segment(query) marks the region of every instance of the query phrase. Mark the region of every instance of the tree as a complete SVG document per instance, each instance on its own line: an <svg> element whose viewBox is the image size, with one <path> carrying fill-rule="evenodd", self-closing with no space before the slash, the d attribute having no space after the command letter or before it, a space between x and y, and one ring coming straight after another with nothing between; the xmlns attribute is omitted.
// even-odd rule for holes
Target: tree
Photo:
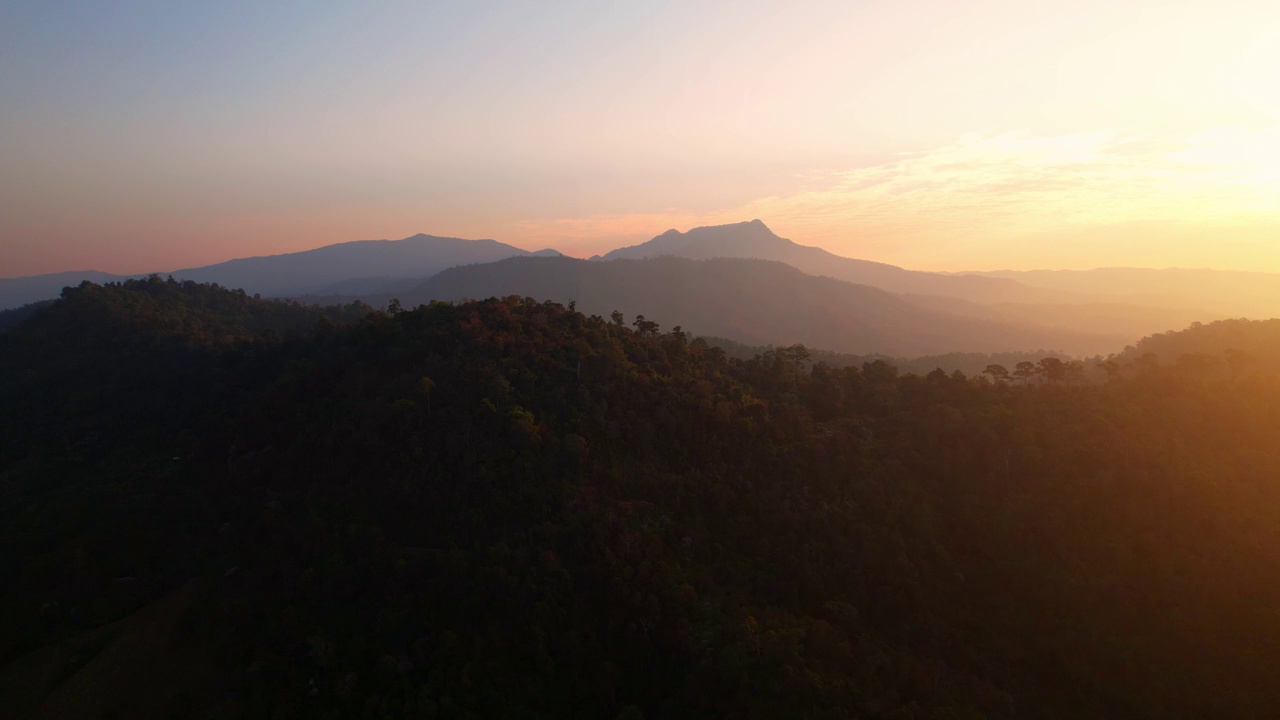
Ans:
<svg viewBox="0 0 1280 720"><path fill-rule="evenodd" d="M1011 378L1010 373L1003 365L997 364L989 364L983 372L983 373L990 376L995 382L1002 384L1010 382Z"/></svg>
<svg viewBox="0 0 1280 720"><path fill-rule="evenodd" d="M1035 367L1036 374L1042 375L1049 384L1056 384L1062 382L1067 378L1067 366L1061 359L1054 357L1046 357L1039 361Z"/></svg>
<svg viewBox="0 0 1280 720"><path fill-rule="evenodd" d="M419 390L425 398L427 403L427 410L430 414L430 396L435 386L435 382L428 376L423 375L419 380Z"/></svg>
<svg viewBox="0 0 1280 720"><path fill-rule="evenodd" d="M876 360L862 365L862 375L865 380L872 384L890 384L894 382L898 379L899 372L897 367L883 360Z"/></svg>
<svg viewBox="0 0 1280 720"><path fill-rule="evenodd" d="M1096 367L1102 370L1106 373L1109 382L1114 382L1119 381L1122 377L1121 372L1122 368L1119 363L1112 359L1109 359L1102 362L1096 363Z"/></svg>
<svg viewBox="0 0 1280 720"><path fill-rule="evenodd" d="M643 337L654 336L658 335L659 325L655 322L646 320L643 315L637 315L633 325L637 328L637 332Z"/></svg>
<svg viewBox="0 0 1280 720"><path fill-rule="evenodd" d="M1012 374L1015 379L1026 384L1030 378L1036 374L1036 364L1029 361L1022 361L1017 364Z"/></svg>
<svg viewBox="0 0 1280 720"><path fill-rule="evenodd" d="M1160 359L1155 353L1147 352L1140 357L1134 360L1132 364L1138 375L1143 376L1149 375L1159 370L1160 366Z"/></svg>
<svg viewBox="0 0 1280 720"><path fill-rule="evenodd" d="M802 369L805 362L811 358L811 354L803 344L796 344L780 350L780 354L789 362L798 369Z"/></svg>
<svg viewBox="0 0 1280 720"><path fill-rule="evenodd" d="M1083 383L1086 379L1085 367L1083 363L1079 361L1070 361L1065 364L1065 380L1068 384Z"/></svg>
<svg viewBox="0 0 1280 720"><path fill-rule="evenodd" d="M1238 378L1243 375L1256 368L1257 362L1255 358L1249 354L1236 348L1229 348L1224 351L1225 360L1233 380Z"/></svg>

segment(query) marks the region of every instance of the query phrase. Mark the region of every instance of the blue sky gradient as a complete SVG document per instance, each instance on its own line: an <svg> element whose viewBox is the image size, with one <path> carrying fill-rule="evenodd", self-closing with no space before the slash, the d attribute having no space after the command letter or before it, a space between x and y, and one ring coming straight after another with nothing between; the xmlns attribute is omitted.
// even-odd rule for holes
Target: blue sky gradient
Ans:
<svg viewBox="0 0 1280 720"><path fill-rule="evenodd" d="M785 236L845 254L929 269L1008 266L1089 267L1108 264L1280 267L1275 242L1280 212L1258 199L1280 188L1268 167L1279 154L1280 105L1271 82L1280 72L1280 15L1266 2L1185 3L1024 0L769 3L655 2L233 2L0 2L0 277L87 267L133 273L417 232L489 238L586 255L688 224L762 218ZM1088 188L1136 185L1147 195L1127 193L1104 213L1085 209L1112 196ZM994 154L964 172L944 159L976 148ZM1044 150L1066 146L1078 154L1070 163ZM892 177L892 202L873 193Z"/></svg>

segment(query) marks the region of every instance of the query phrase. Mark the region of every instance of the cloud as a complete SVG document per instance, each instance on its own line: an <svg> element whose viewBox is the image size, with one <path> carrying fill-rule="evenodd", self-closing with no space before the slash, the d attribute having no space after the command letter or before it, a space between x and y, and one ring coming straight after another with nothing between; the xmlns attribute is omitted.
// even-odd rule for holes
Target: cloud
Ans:
<svg viewBox="0 0 1280 720"><path fill-rule="evenodd" d="M791 192L756 199L738 207L708 209L673 208L664 212L531 220L518 223L517 233L584 242L654 235L669 227L679 228L760 218L790 238L865 257L934 259L936 266L1009 250L1015 243L1073 233L1109 235L1137 226L1174 228L1181 237L1243 224L1280 230L1280 129L1251 130L1227 127L1178 138L1100 133L1047 136L1013 133L991 136L969 135L927 152L907 153L882 164L800 176ZM1130 251L1156 241L1133 233Z"/></svg>

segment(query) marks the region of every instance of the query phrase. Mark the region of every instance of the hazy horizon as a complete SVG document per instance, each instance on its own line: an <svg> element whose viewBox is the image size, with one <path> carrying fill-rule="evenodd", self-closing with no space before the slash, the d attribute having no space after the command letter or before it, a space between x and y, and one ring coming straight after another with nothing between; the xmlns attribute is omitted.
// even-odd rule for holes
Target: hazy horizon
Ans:
<svg viewBox="0 0 1280 720"><path fill-rule="evenodd" d="M1163 3L917 2L803 3L781 10L768 3L556 4L534 8L512 3L325 5L0 3L0 186L0 274L7 277L86 269L126 273L201 266L240 257L288 253L355 239L433 235L493 239L533 251L547 247L581 258L645 240L663 231L761 218L781 236L842 255L928 271L1173 267L1280 271L1280 102L1266 89L1280 60L1280 19L1266 2Z"/></svg>
<svg viewBox="0 0 1280 720"><path fill-rule="evenodd" d="M219 264L234 260L294 254L336 245L359 243L399 242L420 236L447 237L438 233L418 232L404 237L392 238L361 238L279 252L218 258L199 266L179 266L160 268L135 268L71 267L45 272L16 275L2 275L0 279L17 279L42 275L83 272L96 272L124 276L132 276L167 273ZM995 265L988 267L972 267L956 270L943 270L915 267L904 267L904 269L951 274L1010 272L1039 272L1109 270L1181 270L1266 273L1273 275L1276 271L1184 266L1149 266L1129 265L1083 266L1074 268L1032 267L1017 268ZM694 226L683 228L670 228L644 235L638 235L633 239L620 239L617 245L602 244L597 249L576 254L564 252L554 245L540 247L535 244L512 242L496 237L457 238L469 241L494 241L532 252L555 250L567 257L584 260L603 255L610 251L644 243L672 229L682 233L707 226ZM798 243L810 247L818 247L846 258L884 262L873 258L842 255L827 247ZM785 240L795 240L771 227L771 231ZM750 222L743 220L724 224L729 225Z"/></svg>

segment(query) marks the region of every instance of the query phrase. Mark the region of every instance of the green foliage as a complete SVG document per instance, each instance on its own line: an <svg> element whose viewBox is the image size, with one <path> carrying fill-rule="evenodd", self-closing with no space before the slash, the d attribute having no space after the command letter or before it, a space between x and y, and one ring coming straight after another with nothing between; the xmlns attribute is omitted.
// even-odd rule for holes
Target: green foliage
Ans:
<svg viewBox="0 0 1280 720"><path fill-rule="evenodd" d="M98 711L143 717L144 697L165 699L168 716L327 717L909 717L914 718L1277 717L1280 697L1271 677L1280 648L1280 493L1279 384L1267 376L1232 382L1164 363L1112 384L1073 380L1070 363L1041 363L972 380L959 373L903 374L882 359L836 368L800 345L741 359L638 318L635 327L519 297L383 313L362 307L320 309L262 301L219 288L154 279L102 287L82 285L0 337L0 578L0 705L55 703L126 653L161 652L163 661L126 663L114 695L99 687ZM150 628L147 643L102 645L135 625ZM71 646L77 659L40 674L32 669ZM182 620L160 632L151 617L182 606Z"/></svg>

